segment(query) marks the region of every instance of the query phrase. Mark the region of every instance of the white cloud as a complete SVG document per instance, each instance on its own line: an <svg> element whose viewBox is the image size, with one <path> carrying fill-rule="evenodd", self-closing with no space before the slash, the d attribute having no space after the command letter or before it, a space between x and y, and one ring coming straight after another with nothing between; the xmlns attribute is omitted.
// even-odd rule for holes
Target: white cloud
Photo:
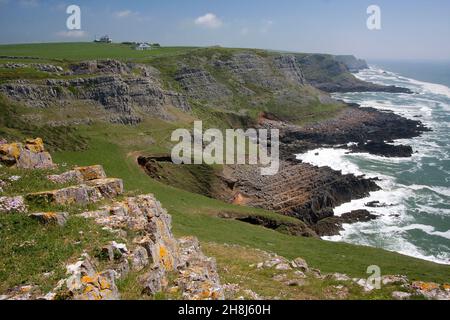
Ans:
<svg viewBox="0 0 450 320"><path fill-rule="evenodd" d="M71 30L69 31L61 31L55 34L58 35L56 36L67 38L82 38L87 36L87 34L85 31L79 30Z"/></svg>
<svg viewBox="0 0 450 320"><path fill-rule="evenodd" d="M195 20L195 24L202 27L213 29L221 27L223 23L215 14L211 13L208 13L204 15L199 17Z"/></svg>
<svg viewBox="0 0 450 320"><path fill-rule="evenodd" d="M123 11L118 11L114 13L114 17L115 16L118 18L127 18L133 15L134 14L133 11L129 10L121 10Z"/></svg>

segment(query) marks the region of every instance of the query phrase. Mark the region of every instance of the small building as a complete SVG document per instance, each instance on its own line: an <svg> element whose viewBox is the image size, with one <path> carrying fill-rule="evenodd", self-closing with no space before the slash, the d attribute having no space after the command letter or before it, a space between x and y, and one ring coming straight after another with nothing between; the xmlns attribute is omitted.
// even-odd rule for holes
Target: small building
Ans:
<svg viewBox="0 0 450 320"><path fill-rule="evenodd" d="M104 36L97 40L98 39L94 40L94 42L101 43L112 43L112 39L107 35Z"/></svg>
<svg viewBox="0 0 450 320"><path fill-rule="evenodd" d="M135 49L140 51L151 50L152 48L152 46L147 43L139 43L135 48Z"/></svg>

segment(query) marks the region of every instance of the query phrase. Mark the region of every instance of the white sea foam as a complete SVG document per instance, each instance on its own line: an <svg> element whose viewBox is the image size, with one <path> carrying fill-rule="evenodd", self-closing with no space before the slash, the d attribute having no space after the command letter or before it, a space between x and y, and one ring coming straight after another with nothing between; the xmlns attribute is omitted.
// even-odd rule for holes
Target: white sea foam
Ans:
<svg viewBox="0 0 450 320"><path fill-rule="evenodd" d="M323 238L332 241L343 241L378 247L408 255L440 263L450 264L450 247L448 243L450 231L440 230L435 226L418 223L415 217L421 214L432 220L432 216L441 216L438 220L450 217L450 208L444 206L450 196L450 188L446 185L450 182L448 162L450 151L442 139L448 139L450 126L448 121L450 106L450 89L445 86L419 81L373 67L356 74L359 79L385 85L394 85L411 89L415 94L395 94L370 92L364 93L336 93L334 96L345 101L359 103L362 108L369 107L390 111L410 119L419 120L433 130L413 139L405 139L394 141L396 145L403 144L412 146L415 153L409 158L385 158L365 153L351 154L346 149L324 148L310 151L297 157L303 161L318 166L328 166L345 174L363 175L380 179L377 183L383 190L370 193L369 197L346 203L334 209L336 215L359 209L365 209L378 216L376 220L344 226L344 230L337 236ZM426 237L434 237L440 244L439 249L422 247L410 239L414 230L419 230L423 233L418 237L427 243ZM420 177L426 177L431 167L435 175L442 172L441 183L437 185L426 185ZM381 207L366 206L371 202L378 202ZM403 179L401 184L398 180L399 175L405 175L407 180ZM348 143L349 149L355 143Z"/></svg>

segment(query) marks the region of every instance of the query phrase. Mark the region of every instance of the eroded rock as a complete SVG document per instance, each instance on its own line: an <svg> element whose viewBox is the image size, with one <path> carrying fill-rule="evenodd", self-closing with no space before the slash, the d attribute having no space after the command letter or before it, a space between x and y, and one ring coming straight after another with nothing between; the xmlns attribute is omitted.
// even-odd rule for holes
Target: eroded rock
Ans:
<svg viewBox="0 0 450 320"><path fill-rule="evenodd" d="M67 266L67 272L68 278L60 281L54 292L54 294L49 296L54 299L77 300L118 300L120 297L118 290L115 283L116 273L112 270L107 270L98 274L94 261L86 254L79 261L71 265Z"/></svg>
<svg viewBox="0 0 450 320"><path fill-rule="evenodd" d="M5 143L0 145L0 163L10 166L14 166L23 169L45 169L54 168L55 166L49 153L45 151L42 139L37 138L35 139L28 139L23 143L13 142L15 143Z"/></svg>

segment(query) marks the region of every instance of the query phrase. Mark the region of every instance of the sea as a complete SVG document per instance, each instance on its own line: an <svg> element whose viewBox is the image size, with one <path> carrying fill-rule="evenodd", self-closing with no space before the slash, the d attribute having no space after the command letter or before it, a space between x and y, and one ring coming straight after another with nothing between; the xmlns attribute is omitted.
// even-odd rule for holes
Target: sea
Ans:
<svg viewBox="0 0 450 320"><path fill-rule="evenodd" d="M394 143L412 145L414 152L412 158L389 158L367 154L350 154L344 149L325 148L314 150L298 155L299 159L318 166L328 166L341 172L380 178L378 183L382 190L371 193L369 197L347 203L335 208L335 216L357 209L365 209L379 216L377 220L349 225L344 225L344 229L339 236L324 237L325 240L345 242L376 247L443 264L450 264L450 62L411 62L378 61L369 63L371 67L354 75L363 80L385 85L394 85L411 89L415 94L373 93L344 93L334 94L335 98L360 104L361 108L372 107L382 110L388 110L410 119L421 121L433 130L413 139L396 140ZM383 206L374 208L369 204L376 200Z"/></svg>

